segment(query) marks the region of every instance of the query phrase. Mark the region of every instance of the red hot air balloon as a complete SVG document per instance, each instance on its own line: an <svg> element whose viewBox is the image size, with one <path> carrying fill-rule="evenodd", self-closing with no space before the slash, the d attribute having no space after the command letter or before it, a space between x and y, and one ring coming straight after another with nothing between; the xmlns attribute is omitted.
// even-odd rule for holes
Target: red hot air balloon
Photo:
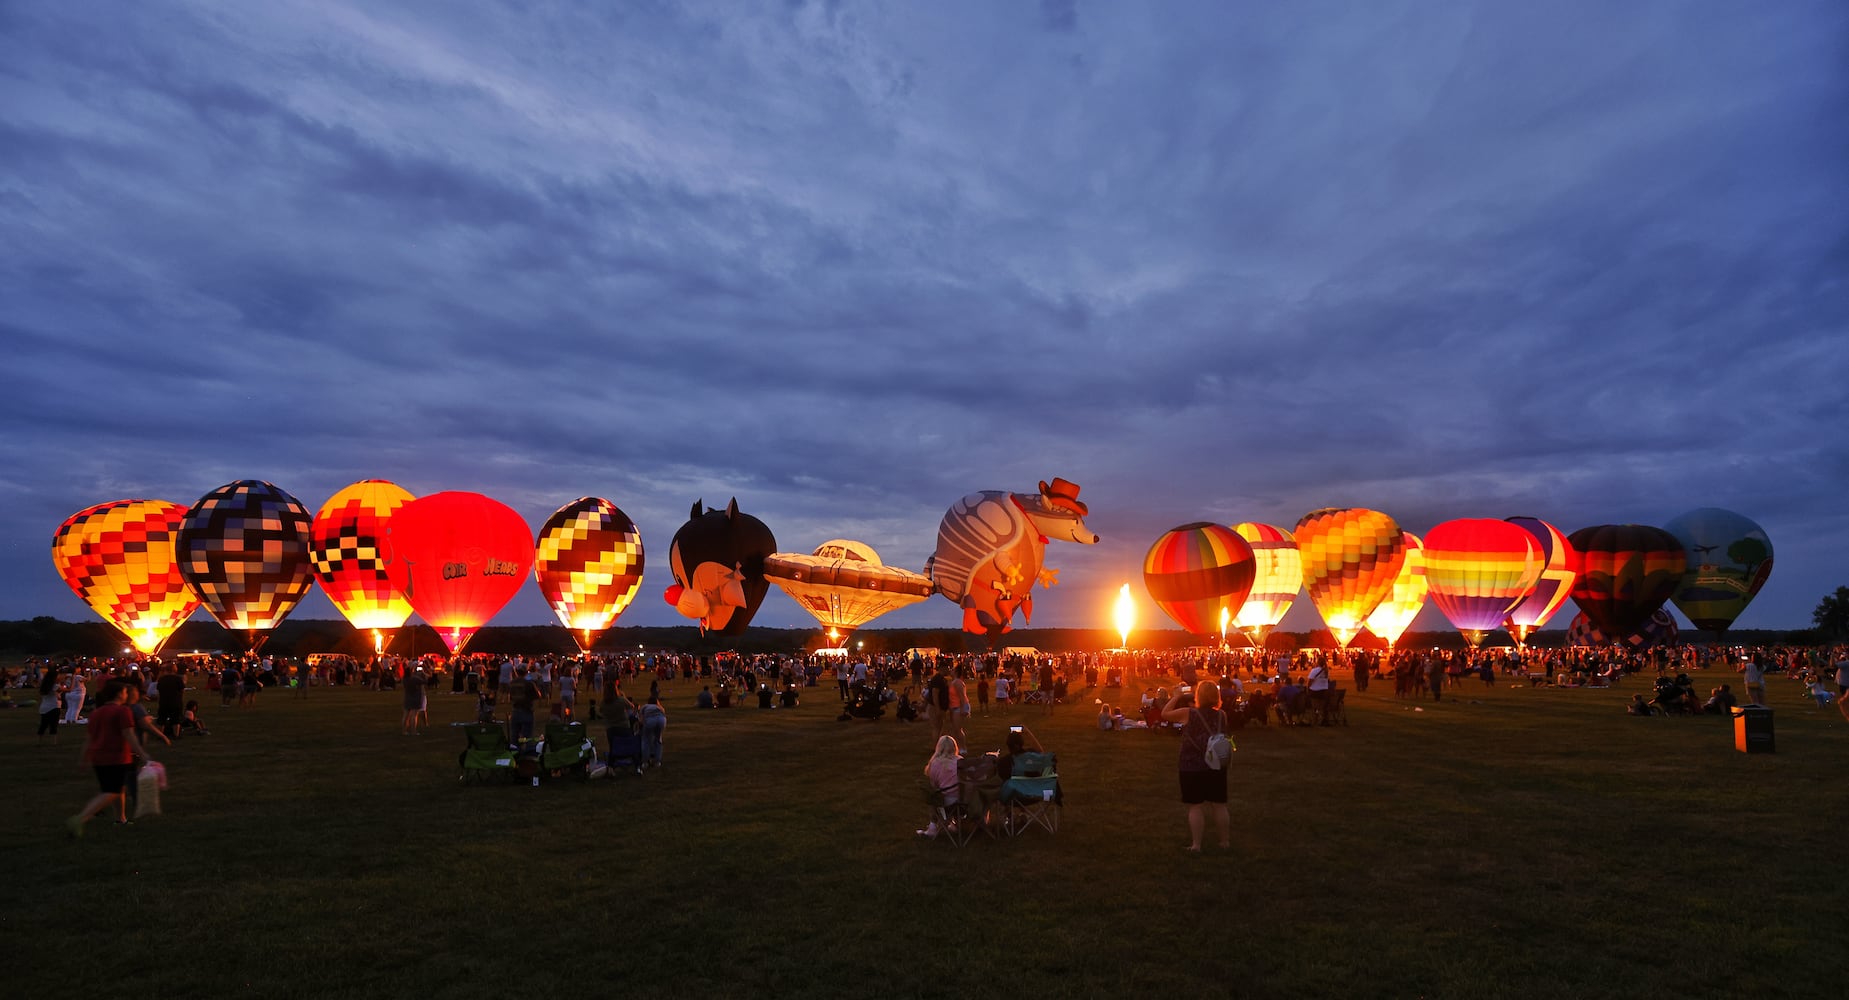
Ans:
<svg viewBox="0 0 1849 1000"><path fill-rule="evenodd" d="M1682 543L1670 532L1651 526L1627 524L1585 527L1569 535L1568 541L1580 555L1582 569L1570 595L1598 631L1607 636L1628 636L1640 633L1676 589L1688 561Z"/></svg>
<svg viewBox="0 0 1849 1000"><path fill-rule="evenodd" d="M533 534L519 514L504 504L477 493L451 491L418 498L395 511L387 524L389 567L393 583L423 620L437 630L451 654L460 652L471 636L509 602L524 583L534 558Z"/></svg>
<svg viewBox="0 0 1849 1000"><path fill-rule="evenodd" d="M565 505L548 517L536 540L535 576L542 592L563 625L572 631L582 650L588 652L600 634L610 628L633 599L640 586L644 568L643 542L636 526L624 512L606 499L585 497Z"/></svg>
<svg viewBox="0 0 1849 1000"><path fill-rule="evenodd" d="M1429 599L1475 648L1481 645L1487 633L1500 627L1506 615L1532 592L1543 566L1535 539L1523 528L1503 520L1476 518L1447 521L1432 528L1423 538Z"/></svg>
<svg viewBox="0 0 1849 1000"><path fill-rule="evenodd" d="M281 623L313 585L313 566L310 550L312 517L295 497L267 482L243 480L221 486L191 505L180 533L178 553L181 572L209 612L225 628L243 632L253 653L261 645L270 629Z"/></svg>
<svg viewBox="0 0 1849 1000"><path fill-rule="evenodd" d="M1579 572L1579 556L1564 534L1551 523L1532 517L1515 516L1505 520L1526 530L1539 545L1543 568L1533 591L1509 613L1503 625L1518 644L1524 644L1535 630L1546 625L1569 597Z"/></svg>
<svg viewBox="0 0 1849 1000"><path fill-rule="evenodd" d="M1209 522L1195 522L1171 529L1158 538L1145 557L1144 572L1145 587L1157 605L1187 631L1203 636L1216 633L1239 612L1253 585L1257 565L1252 546L1233 529Z"/></svg>
<svg viewBox="0 0 1849 1000"><path fill-rule="evenodd" d="M188 508L164 500L122 500L92 506L69 517L53 537L53 560L66 584L101 616L122 631L139 652L151 655L201 604L183 578L176 561L176 541Z"/></svg>

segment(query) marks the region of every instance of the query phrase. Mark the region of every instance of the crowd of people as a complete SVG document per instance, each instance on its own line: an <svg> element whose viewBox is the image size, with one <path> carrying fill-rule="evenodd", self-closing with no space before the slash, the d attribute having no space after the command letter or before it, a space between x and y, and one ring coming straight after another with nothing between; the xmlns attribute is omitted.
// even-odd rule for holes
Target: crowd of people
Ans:
<svg viewBox="0 0 1849 1000"><path fill-rule="evenodd" d="M320 656L301 661L253 656L28 660L22 668L0 670L0 689L37 691L40 743L57 743L63 726L85 725L85 758L95 770L99 791L69 823L75 836L98 814L131 823L138 775L151 760L150 743L209 734L191 691L218 690L223 708L253 708L269 688L305 697L311 688L347 686L398 693L402 700L401 732L414 736L429 727L429 695L444 690L477 698L477 720L504 723L512 743L532 738L541 721L602 721L610 747L639 736L642 748L636 767L661 767L668 718L659 685L680 678L698 678L697 710L756 707L791 709L829 677L841 702L843 720L895 717L930 729L933 754L926 778L944 778L945 760L963 760L970 717L1025 706L1051 712L1077 686L1096 693L1099 729L1168 728L1181 731L1180 783L1193 849L1199 851L1209 816L1226 839L1225 771L1199 766L1205 738L1277 715L1278 721L1328 724L1344 678L1360 693L1376 678L1391 677L1395 697L1443 700L1446 690L1469 684L1519 683L1594 687L1642 674L1646 689L1632 694L1627 710L1634 715L1728 715L1738 704L1764 704L1768 676L1796 680L1819 707L1834 705L1849 719L1849 648L1682 646L1637 653L1612 649L1107 651L1048 655L907 653L843 657L658 652L574 657L477 654L446 658ZM649 693L637 700L627 693L647 683Z"/></svg>

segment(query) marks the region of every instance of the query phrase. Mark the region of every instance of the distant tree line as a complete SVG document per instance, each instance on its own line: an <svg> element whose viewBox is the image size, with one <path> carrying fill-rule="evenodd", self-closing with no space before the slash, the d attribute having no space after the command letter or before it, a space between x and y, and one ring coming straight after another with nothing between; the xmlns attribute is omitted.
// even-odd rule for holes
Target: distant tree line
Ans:
<svg viewBox="0 0 1849 1000"><path fill-rule="evenodd" d="M593 652L612 655L643 648L705 654L731 650L743 653L798 653L820 646L821 632L815 628L782 629L754 627L741 636L704 635L690 626L616 628L602 635ZM129 647L119 632L101 621L69 622L42 615L27 621L0 621L0 656L116 656ZM342 653L361 658L373 654L373 637L340 620L288 620L275 629L262 651L293 658L315 653ZM1820 603L1813 618L1817 628L1802 630L1731 630L1726 636L1730 643L1750 645L1812 645L1849 639L1849 587L1843 587ZM980 652L991 648L990 640L954 629L862 629L852 639L868 654L901 652L910 648L937 648L949 653ZM467 652L575 655L579 651L570 634L561 626L502 626L484 628L470 641ZM1119 645L1118 633L1105 629L1028 628L995 638L993 647L1032 647L1048 651L1098 650ZM207 619L182 624L162 649L168 653L200 651L238 652L243 638ZM1174 629L1153 629L1132 633L1131 646L1140 649L1177 649L1218 642L1216 637L1199 637ZM386 651L398 656L444 652L440 638L426 625L398 629ZM1465 642L1457 632L1408 633L1400 642L1401 648L1461 648ZM1311 633L1274 633L1270 646L1287 649L1328 644L1325 632ZM1563 645L1565 630L1536 633L1530 642L1543 648ZM1706 642L1712 638L1705 633L1684 631L1682 642Z"/></svg>

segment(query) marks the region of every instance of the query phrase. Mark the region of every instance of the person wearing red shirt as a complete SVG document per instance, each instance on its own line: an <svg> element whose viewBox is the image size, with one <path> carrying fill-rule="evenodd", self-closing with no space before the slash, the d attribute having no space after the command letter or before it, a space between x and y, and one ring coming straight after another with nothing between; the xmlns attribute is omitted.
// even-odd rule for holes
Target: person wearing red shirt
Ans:
<svg viewBox="0 0 1849 1000"><path fill-rule="evenodd" d="M119 680L110 680L99 695L99 706L92 712L88 728L84 759L93 766L100 790L80 812L67 820L67 829L73 837L81 837L90 818L113 805L117 816L116 823L127 823L125 787L137 764L147 759L135 734L136 722L133 713L127 706L127 685Z"/></svg>

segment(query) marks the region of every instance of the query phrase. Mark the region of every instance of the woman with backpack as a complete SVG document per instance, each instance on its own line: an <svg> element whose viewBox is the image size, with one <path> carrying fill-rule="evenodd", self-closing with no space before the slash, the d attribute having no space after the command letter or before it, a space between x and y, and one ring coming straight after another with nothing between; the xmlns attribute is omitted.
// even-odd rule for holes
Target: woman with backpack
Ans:
<svg viewBox="0 0 1849 1000"><path fill-rule="evenodd" d="M1226 765L1231 749L1227 737L1227 717L1221 709L1221 694L1215 682L1203 682L1195 688L1193 698L1184 690L1177 690L1161 712L1162 720L1182 725L1179 772L1182 801L1186 805L1191 841L1185 850L1198 854L1201 850L1204 827L1203 805L1211 805L1216 820L1221 848L1230 848L1230 817L1227 805L1227 784Z"/></svg>

